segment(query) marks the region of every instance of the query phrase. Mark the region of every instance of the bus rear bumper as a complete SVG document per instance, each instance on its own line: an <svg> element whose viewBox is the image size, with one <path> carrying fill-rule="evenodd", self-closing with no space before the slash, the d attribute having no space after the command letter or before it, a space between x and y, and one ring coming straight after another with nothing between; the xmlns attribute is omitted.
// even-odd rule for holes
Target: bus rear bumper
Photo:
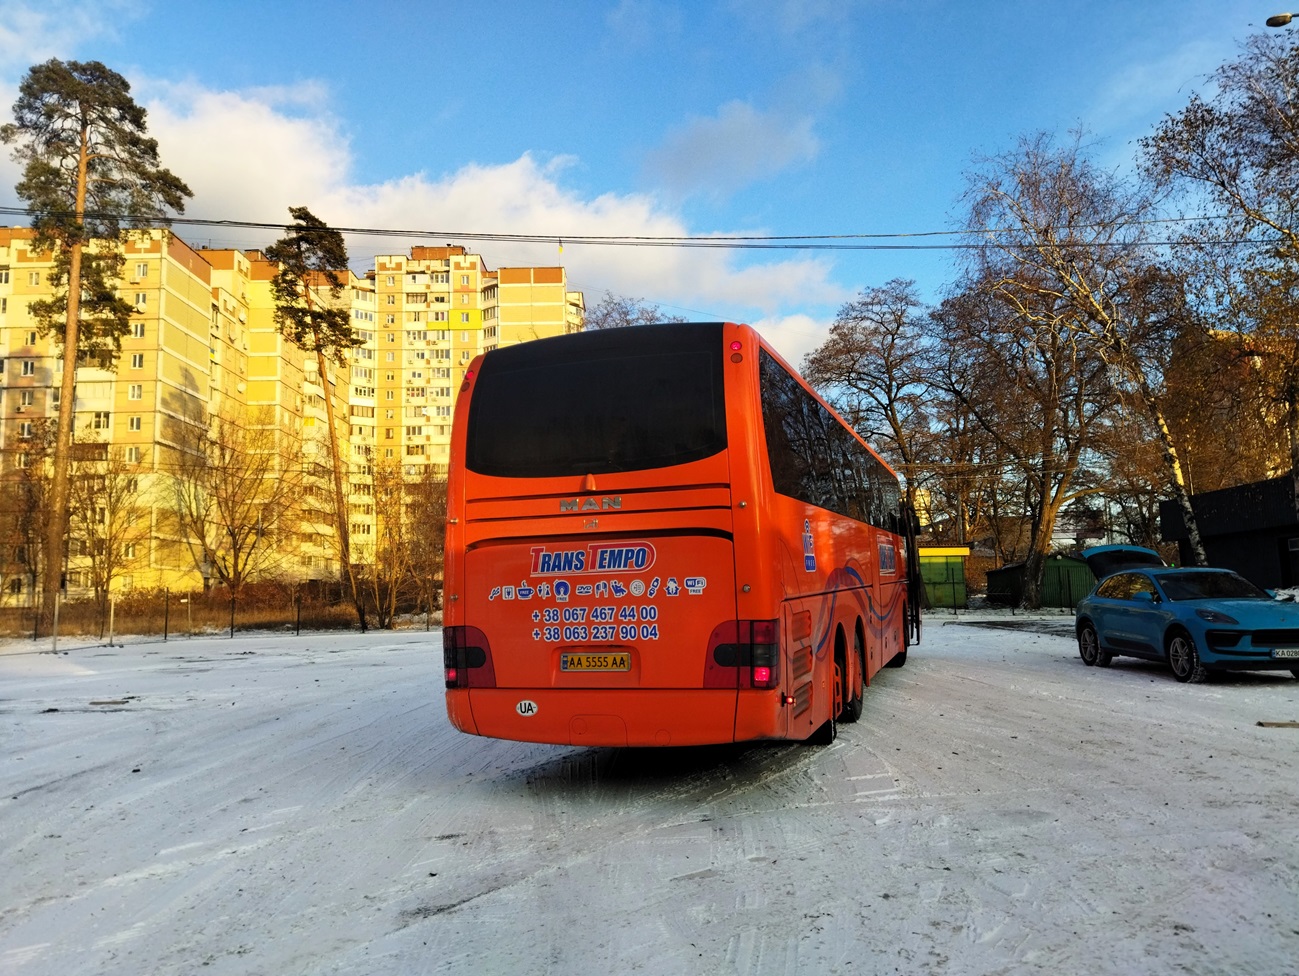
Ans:
<svg viewBox="0 0 1299 976"><path fill-rule="evenodd" d="M459 731L501 739L581 746L638 747L718 744L736 742L737 692L729 689L613 689L593 694L590 689L523 689L473 688L448 692L448 716ZM746 740L781 737L779 697L764 694L772 703L769 724L755 721L751 709L745 709L747 720L741 738Z"/></svg>

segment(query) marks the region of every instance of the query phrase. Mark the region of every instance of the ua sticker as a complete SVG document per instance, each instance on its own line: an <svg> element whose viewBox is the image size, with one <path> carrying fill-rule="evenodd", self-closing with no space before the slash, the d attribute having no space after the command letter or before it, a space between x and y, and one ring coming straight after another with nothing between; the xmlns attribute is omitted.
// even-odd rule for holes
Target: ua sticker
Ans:
<svg viewBox="0 0 1299 976"><path fill-rule="evenodd" d="M520 716L527 717L531 717L537 715L538 708L537 704L530 700L525 699L518 702L516 706L516 711Z"/></svg>

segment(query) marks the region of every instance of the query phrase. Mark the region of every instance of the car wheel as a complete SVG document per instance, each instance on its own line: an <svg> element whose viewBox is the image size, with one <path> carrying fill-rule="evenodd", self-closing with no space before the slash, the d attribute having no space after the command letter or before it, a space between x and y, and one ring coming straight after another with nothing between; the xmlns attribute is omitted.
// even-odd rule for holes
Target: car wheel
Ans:
<svg viewBox="0 0 1299 976"><path fill-rule="evenodd" d="M1207 675L1207 671L1201 662L1193 639L1184 632L1175 632L1169 640L1167 650L1168 662L1175 678L1182 683L1199 683L1204 681Z"/></svg>
<svg viewBox="0 0 1299 976"><path fill-rule="evenodd" d="M1089 623L1084 623L1078 629L1077 638L1080 656L1084 664L1089 667L1096 665L1100 656L1100 651L1098 638L1095 628Z"/></svg>

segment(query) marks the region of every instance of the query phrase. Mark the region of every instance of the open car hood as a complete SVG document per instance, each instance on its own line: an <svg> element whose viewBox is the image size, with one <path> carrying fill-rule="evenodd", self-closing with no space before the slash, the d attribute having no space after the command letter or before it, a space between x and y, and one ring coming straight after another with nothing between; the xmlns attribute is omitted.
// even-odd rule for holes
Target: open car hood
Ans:
<svg viewBox="0 0 1299 976"><path fill-rule="evenodd" d="M1107 545L1085 549L1081 554L1098 580L1121 571L1136 568L1161 568L1166 566L1161 556L1151 549L1127 545Z"/></svg>

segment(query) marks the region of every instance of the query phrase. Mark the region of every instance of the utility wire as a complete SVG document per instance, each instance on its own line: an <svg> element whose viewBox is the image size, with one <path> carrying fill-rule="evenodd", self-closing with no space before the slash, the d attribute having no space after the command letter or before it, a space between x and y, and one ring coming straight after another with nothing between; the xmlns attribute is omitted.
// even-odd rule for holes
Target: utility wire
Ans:
<svg viewBox="0 0 1299 976"><path fill-rule="evenodd" d="M919 232L812 235L632 235L536 234L358 227L330 227L325 229L348 235L446 240L463 240L496 242L637 247L685 247L707 249L760 250L980 250L1002 246L990 238L1024 233L1021 228L998 228L936 230ZM175 216L164 223L230 229L283 231L288 226L284 222L246 221ZM1105 246L1177 246L1196 243L1235 245L1258 245L1272 242L1248 238L1192 240L1176 239L1137 242L1107 241ZM1229 219L1225 214L1206 217L1158 218L1126 222L1123 227L1148 226ZM87 211L85 218L111 217L124 224L154 225L161 222L142 215L105 215ZM951 241L943 243L909 243L912 239L938 237L982 237L979 241ZM0 215L33 217L29 208L0 206ZM48 216L67 218L74 216L71 212L49 211ZM1074 230L1096 230L1105 225L1081 225Z"/></svg>

